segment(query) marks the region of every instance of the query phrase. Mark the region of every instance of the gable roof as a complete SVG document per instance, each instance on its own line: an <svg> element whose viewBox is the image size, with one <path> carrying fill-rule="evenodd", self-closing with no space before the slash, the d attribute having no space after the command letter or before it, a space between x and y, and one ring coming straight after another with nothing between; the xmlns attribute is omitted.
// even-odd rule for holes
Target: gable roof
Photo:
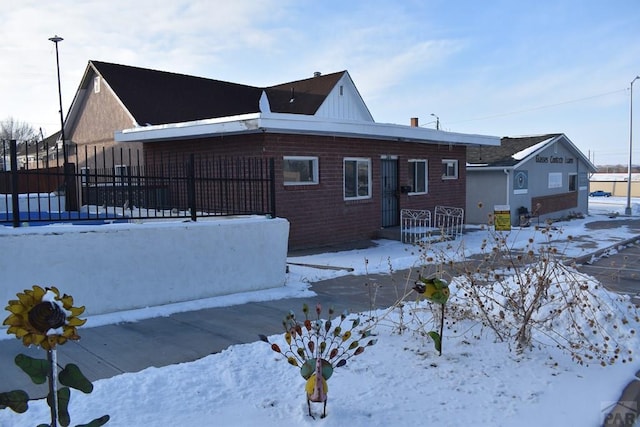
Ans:
<svg viewBox="0 0 640 427"><path fill-rule="evenodd" d="M110 88L136 123L143 126L186 122L256 113L261 111L260 97L266 92L270 112L313 115L322 104L338 81L345 75L346 71L329 74L263 88L193 76L91 60L80 87L85 89L89 84L89 71L93 70Z"/></svg>
<svg viewBox="0 0 640 427"><path fill-rule="evenodd" d="M467 165L471 167L514 167L527 160L533 155L553 143L563 140L571 152L572 150L593 172L597 169L571 141L561 133L521 137L504 137L500 139L500 145L488 146L469 146L467 149Z"/></svg>
<svg viewBox="0 0 640 427"><path fill-rule="evenodd" d="M111 89L139 125L173 123L234 115L246 114L258 111L258 102L262 92L259 88L193 76L96 61L90 61L90 65Z"/></svg>
<svg viewBox="0 0 640 427"><path fill-rule="evenodd" d="M272 112L314 115L331 91L347 71L342 71L325 75L317 75L311 78L281 84L269 87L265 89L267 94Z"/></svg>
<svg viewBox="0 0 640 427"><path fill-rule="evenodd" d="M501 138L499 146L488 146L468 147L467 152L467 163L472 165L497 166L514 166L523 159L516 155L523 151L531 148L543 142L553 139L562 134L547 134L543 135L531 136L514 138L508 137Z"/></svg>

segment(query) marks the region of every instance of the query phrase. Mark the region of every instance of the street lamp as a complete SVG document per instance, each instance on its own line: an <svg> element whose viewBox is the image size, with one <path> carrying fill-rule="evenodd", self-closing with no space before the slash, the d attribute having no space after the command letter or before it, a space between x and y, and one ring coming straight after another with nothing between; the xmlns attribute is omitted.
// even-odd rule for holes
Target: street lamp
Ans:
<svg viewBox="0 0 640 427"><path fill-rule="evenodd" d="M436 118L436 130L439 130L440 129L440 125L439 118L436 114L432 113L430 115Z"/></svg>
<svg viewBox="0 0 640 427"><path fill-rule="evenodd" d="M631 189L632 167L632 153L633 143L632 139L633 129L633 84L636 80L640 79L640 76L636 76L631 82L630 87L630 111L629 152L628 170L627 187L627 202L625 210L625 215L629 216L632 214L631 205Z"/></svg>
<svg viewBox="0 0 640 427"><path fill-rule="evenodd" d="M61 137L63 145L63 152L64 166L66 171L66 165L68 160L66 146L66 142L64 130L64 122L62 102L61 94L61 90L60 69L59 64L58 43L64 40L63 38L56 35L55 36L47 39L55 43L56 56L57 76L58 81L59 109L60 118L61 126Z"/></svg>

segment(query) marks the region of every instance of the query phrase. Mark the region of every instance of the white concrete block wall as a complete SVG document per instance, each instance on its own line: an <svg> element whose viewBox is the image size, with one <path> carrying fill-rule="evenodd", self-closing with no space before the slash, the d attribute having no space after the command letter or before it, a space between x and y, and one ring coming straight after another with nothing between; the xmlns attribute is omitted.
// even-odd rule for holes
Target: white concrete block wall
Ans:
<svg viewBox="0 0 640 427"><path fill-rule="evenodd" d="M15 294L36 284L43 286L57 286L61 292L73 295L76 305L86 305L85 315L94 315L224 295L233 293L266 289L284 286L289 222L281 218L272 219L253 217L201 220L194 222L154 222L141 224L79 225L56 225L18 228L0 227L0 303L4 308L6 301L16 298Z"/></svg>
<svg viewBox="0 0 640 427"><path fill-rule="evenodd" d="M65 197L54 193L31 193L27 194L20 194L18 198L20 212L63 212L65 209ZM12 194L0 194L0 213L9 213L13 212Z"/></svg>

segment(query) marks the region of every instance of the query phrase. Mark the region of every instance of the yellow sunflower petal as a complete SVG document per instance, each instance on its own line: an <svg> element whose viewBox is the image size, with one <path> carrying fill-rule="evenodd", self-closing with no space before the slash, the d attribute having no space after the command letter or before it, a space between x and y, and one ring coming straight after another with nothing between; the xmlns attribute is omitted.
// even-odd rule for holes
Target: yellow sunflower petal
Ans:
<svg viewBox="0 0 640 427"><path fill-rule="evenodd" d="M62 302L65 309L69 309L72 308L73 304L73 297L69 295L65 294L60 298L61 303Z"/></svg>
<svg viewBox="0 0 640 427"><path fill-rule="evenodd" d="M23 328L12 326L7 331L7 333L15 334L17 338L21 338L29 334L29 331Z"/></svg>
<svg viewBox="0 0 640 427"><path fill-rule="evenodd" d="M34 299L32 295L24 293L18 293L17 296L19 298L19 302L23 304L24 306L28 307L32 307L34 304ZM11 305L11 300L10 303Z"/></svg>
<svg viewBox="0 0 640 427"><path fill-rule="evenodd" d="M31 334L31 336L32 344L36 345L40 345L47 337L45 335L39 334Z"/></svg>
<svg viewBox="0 0 640 427"><path fill-rule="evenodd" d="M80 306L82 307L72 307L70 308L64 307L72 313L72 316L78 316L82 314L85 310L85 306Z"/></svg>
<svg viewBox="0 0 640 427"><path fill-rule="evenodd" d="M66 337L69 338L75 335L75 328L66 326L64 326L63 329L63 331L61 335Z"/></svg>
<svg viewBox="0 0 640 427"><path fill-rule="evenodd" d="M56 345L58 340L59 335L54 335L50 336L47 336L45 341L42 342L42 347L45 348L45 344L49 344L48 345L49 348L46 349L51 349L55 348Z"/></svg>
<svg viewBox="0 0 640 427"><path fill-rule="evenodd" d="M3 321L3 325L11 325L9 326L22 325L24 322L23 317L20 316L15 314L11 314Z"/></svg>
<svg viewBox="0 0 640 427"><path fill-rule="evenodd" d="M82 319L75 317L69 317L67 321L67 325L76 327L84 325L86 323L87 319Z"/></svg>
<svg viewBox="0 0 640 427"><path fill-rule="evenodd" d="M32 291L26 290L25 291L17 293L16 296L18 297L18 301L23 303L28 306L34 305L33 304L33 300ZM10 304L14 302L15 301L9 301Z"/></svg>
<svg viewBox="0 0 640 427"><path fill-rule="evenodd" d="M32 339L32 334L27 334L22 338L23 344L23 345L27 346L27 347L31 345L33 340Z"/></svg>
<svg viewBox="0 0 640 427"><path fill-rule="evenodd" d="M8 303L10 305L20 304L22 302L19 300L9 300ZM20 295L19 293L18 296Z"/></svg>
<svg viewBox="0 0 640 427"><path fill-rule="evenodd" d="M42 297L45 295L46 291L41 287L37 285L33 285L33 293L34 303L38 303L42 301Z"/></svg>
<svg viewBox="0 0 640 427"><path fill-rule="evenodd" d="M10 305L6 307L6 310L14 314L19 314L24 313L28 311L28 307L26 307L20 303L16 304L10 304Z"/></svg>

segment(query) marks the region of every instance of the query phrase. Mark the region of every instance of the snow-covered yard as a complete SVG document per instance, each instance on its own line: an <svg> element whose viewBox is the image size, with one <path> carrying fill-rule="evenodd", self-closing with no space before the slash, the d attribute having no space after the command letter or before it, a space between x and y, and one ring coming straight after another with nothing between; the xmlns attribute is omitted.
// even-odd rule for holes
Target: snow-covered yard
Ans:
<svg viewBox="0 0 640 427"><path fill-rule="evenodd" d="M519 354L509 350L513 343L499 342L491 330L474 320L461 321L454 330L445 330L444 353L439 357L430 338L417 333L416 321L431 315L426 303L411 303L404 307L402 320L398 310L382 310L374 314L380 319L374 330L378 341L343 367L337 368L329 382L327 418L314 420L307 415L304 382L298 371L261 341L236 346L193 362L161 368L152 368L95 382L93 394L72 393L70 408L73 425L107 414L111 416L108 426L176 425L187 426L295 426L302 425L343 426L437 425L444 426L520 426L561 425L592 426L601 425L606 414L640 366L635 355L640 349L638 338L629 339L630 331L638 326L633 320L611 339L624 338L624 344L633 350L632 361L603 367L595 363L590 366L578 365L566 354L541 339L532 350ZM425 259L416 251L397 242L380 241L375 248L297 257L291 260L303 264L328 265L354 268L352 274L387 272L390 266L396 270L418 266ZM557 224L561 232L558 238L566 256L579 256L632 236L627 227L602 230L587 230L585 223L608 216L598 215ZM294 296L308 287L308 283L349 273L344 270L320 269L292 266L286 286ZM37 401L26 414L18 415L8 410L0 410L0 426L31 426L48 421L48 406ZM487 233L481 230L469 233L446 250L467 256L479 252ZM524 248L531 238L541 243L545 238L531 228L513 231L507 236L513 248ZM624 200L593 201L592 215L624 210ZM104 315L89 319L87 326L122 321L122 315ZM633 319L635 314L623 303L612 302L622 316ZM614 301L617 296L602 292L603 301ZM152 315L169 315L171 306L164 311L156 309ZM280 334L268 338L283 345L284 339ZM403 334L398 334L397 326L402 323L409 327ZM438 243L433 249L443 251L449 243ZM144 309L130 315L138 318L145 317ZM242 295L225 301L242 302ZM320 413L321 405L313 406L314 413ZM270 298L269 291L261 291L265 299ZM593 244L585 249L585 239ZM636 204L634 215L640 214Z"/></svg>

